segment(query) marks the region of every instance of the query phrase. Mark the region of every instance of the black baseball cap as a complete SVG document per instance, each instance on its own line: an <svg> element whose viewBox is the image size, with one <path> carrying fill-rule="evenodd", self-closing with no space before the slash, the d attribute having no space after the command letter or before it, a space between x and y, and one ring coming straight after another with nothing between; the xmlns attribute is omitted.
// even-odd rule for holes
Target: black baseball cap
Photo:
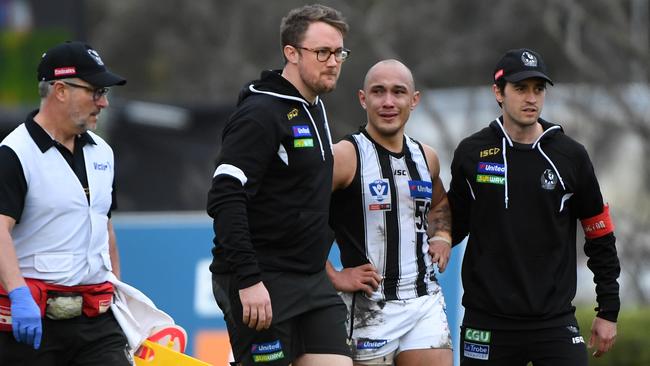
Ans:
<svg viewBox="0 0 650 366"><path fill-rule="evenodd" d="M493 74L493 78L495 82L503 77L507 82L518 82L522 80L535 77L544 79L553 86L553 82L549 76L546 66L540 55L531 49L522 48L507 51L498 62Z"/></svg>
<svg viewBox="0 0 650 366"><path fill-rule="evenodd" d="M50 49L43 54L37 70L38 74L37 76L39 81L47 81L68 78L79 78L87 82L96 87L106 87L126 84L126 79L109 71L104 64L97 51L89 45L82 42L74 41L67 41Z"/></svg>

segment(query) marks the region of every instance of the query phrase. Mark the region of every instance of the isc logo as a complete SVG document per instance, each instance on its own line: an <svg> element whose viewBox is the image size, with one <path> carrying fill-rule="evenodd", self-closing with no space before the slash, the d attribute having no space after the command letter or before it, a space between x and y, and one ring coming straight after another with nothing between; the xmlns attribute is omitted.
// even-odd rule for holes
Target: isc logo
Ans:
<svg viewBox="0 0 650 366"><path fill-rule="evenodd" d="M584 340L582 336L577 336L572 338L572 343L575 344L584 343Z"/></svg>
<svg viewBox="0 0 650 366"><path fill-rule="evenodd" d="M496 147L488 149L487 149L480 151L480 156L481 158L498 154L500 152L500 148Z"/></svg>

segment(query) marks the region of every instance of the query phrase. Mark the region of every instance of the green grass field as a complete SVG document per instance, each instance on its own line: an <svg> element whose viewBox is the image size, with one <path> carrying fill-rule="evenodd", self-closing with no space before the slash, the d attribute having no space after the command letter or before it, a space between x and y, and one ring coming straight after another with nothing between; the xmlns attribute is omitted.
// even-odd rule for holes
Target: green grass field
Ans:
<svg viewBox="0 0 650 366"><path fill-rule="evenodd" d="M645 307L641 308L625 308L619 315L617 333L617 339L613 349L602 357L597 359L590 355L594 350L589 350L589 365L598 366L646 366L650 365L650 307ZM583 307L577 310L576 315L581 328L581 332L587 343L590 336L591 323L595 314L592 308Z"/></svg>

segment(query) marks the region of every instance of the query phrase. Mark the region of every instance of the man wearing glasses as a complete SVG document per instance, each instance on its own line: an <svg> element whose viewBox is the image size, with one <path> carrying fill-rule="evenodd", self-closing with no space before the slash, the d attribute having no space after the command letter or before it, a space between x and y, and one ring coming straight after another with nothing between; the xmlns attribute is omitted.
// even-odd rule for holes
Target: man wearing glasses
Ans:
<svg viewBox="0 0 650 366"><path fill-rule="evenodd" d="M262 72L260 79L250 83L240 93L238 108L224 128L222 145L208 196L207 211L214 220L215 231L212 270L215 299L224 313L236 365L302 365L319 366L353 365L345 338L346 309L326 275L325 266L331 242L328 237L328 217L333 165L332 147L326 112L320 95L334 90L343 62L350 53L342 43L348 27L338 11L322 5L309 5L290 11L281 23L281 39L285 64L282 70Z"/></svg>
<svg viewBox="0 0 650 366"><path fill-rule="evenodd" d="M114 161L112 149L102 138L89 130L95 129L100 112L108 106L108 87L125 84L127 80L108 71L98 53L88 45L80 42L68 42L58 45L44 53L38 67L40 107L0 143L0 274L0 365L132 365L126 349L127 340L110 310L114 288L108 281L112 272L119 277L119 261L115 237L110 217L115 206L114 193Z"/></svg>

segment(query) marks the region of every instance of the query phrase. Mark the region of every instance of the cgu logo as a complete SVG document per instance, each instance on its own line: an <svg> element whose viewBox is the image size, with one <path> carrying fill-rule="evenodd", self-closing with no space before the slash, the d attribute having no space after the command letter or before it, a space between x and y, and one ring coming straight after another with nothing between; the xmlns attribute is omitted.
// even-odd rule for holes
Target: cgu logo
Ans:
<svg viewBox="0 0 650 366"><path fill-rule="evenodd" d="M480 156L481 158L498 154L500 152L500 148L496 147L488 149L487 149L480 151Z"/></svg>
<svg viewBox="0 0 650 366"><path fill-rule="evenodd" d="M467 328L465 332L465 340L478 341L476 342L486 343L490 343L491 333L490 331L474 330L476 329Z"/></svg>

